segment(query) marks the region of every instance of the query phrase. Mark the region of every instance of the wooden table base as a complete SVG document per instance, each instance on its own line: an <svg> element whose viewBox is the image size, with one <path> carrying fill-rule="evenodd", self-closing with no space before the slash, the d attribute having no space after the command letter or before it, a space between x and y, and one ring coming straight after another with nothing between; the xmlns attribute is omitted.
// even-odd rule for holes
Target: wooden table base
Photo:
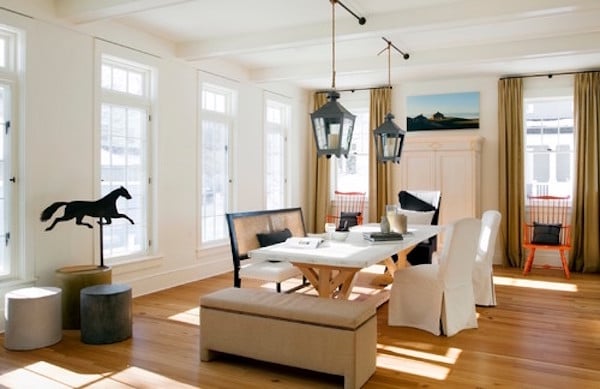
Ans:
<svg viewBox="0 0 600 389"><path fill-rule="evenodd" d="M335 267L337 266L320 265L300 263L292 263L301 270L306 279L310 282L317 291L320 297L329 298L333 298L348 299L356 278L356 274L363 268Z"/></svg>

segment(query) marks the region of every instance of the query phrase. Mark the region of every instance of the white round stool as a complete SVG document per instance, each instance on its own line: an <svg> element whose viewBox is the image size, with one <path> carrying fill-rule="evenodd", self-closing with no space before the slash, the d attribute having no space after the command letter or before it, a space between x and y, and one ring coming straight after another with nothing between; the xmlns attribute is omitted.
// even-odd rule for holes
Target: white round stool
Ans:
<svg viewBox="0 0 600 389"><path fill-rule="evenodd" d="M10 291L5 296L5 326L4 347L10 350L28 350L45 347L59 342L62 338L61 289L54 287L30 287Z"/></svg>

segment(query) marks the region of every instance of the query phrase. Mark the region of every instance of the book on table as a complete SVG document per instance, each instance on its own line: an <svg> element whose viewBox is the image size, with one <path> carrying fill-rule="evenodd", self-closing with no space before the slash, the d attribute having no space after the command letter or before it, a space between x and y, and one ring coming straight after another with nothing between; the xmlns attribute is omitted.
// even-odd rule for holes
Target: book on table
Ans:
<svg viewBox="0 0 600 389"><path fill-rule="evenodd" d="M403 238L402 234L394 232L389 232L385 233L381 232L370 232L368 233L364 233L363 235L364 239L365 239L371 242L378 242L393 241L402 240Z"/></svg>

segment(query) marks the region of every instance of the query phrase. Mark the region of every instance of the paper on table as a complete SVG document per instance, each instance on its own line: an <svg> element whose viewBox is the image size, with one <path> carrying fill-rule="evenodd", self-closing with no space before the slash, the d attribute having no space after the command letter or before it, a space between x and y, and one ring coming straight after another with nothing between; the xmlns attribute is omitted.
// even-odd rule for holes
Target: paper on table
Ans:
<svg viewBox="0 0 600 389"><path fill-rule="evenodd" d="M286 240L286 246L298 248L313 248L311 249L318 248L324 241L324 239L315 237L291 237Z"/></svg>

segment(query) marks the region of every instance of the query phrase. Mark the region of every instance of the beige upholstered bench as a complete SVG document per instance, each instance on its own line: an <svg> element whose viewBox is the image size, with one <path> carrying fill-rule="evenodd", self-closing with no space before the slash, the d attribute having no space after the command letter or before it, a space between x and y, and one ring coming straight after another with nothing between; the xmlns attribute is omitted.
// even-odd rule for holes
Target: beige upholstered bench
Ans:
<svg viewBox="0 0 600 389"><path fill-rule="evenodd" d="M337 375L344 376L344 388L360 388L375 371L376 363L377 324L375 306L367 302L361 302L321 298L299 294L281 294L255 288L228 288L200 297L200 356L202 361L209 361L220 352Z"/></svg>

